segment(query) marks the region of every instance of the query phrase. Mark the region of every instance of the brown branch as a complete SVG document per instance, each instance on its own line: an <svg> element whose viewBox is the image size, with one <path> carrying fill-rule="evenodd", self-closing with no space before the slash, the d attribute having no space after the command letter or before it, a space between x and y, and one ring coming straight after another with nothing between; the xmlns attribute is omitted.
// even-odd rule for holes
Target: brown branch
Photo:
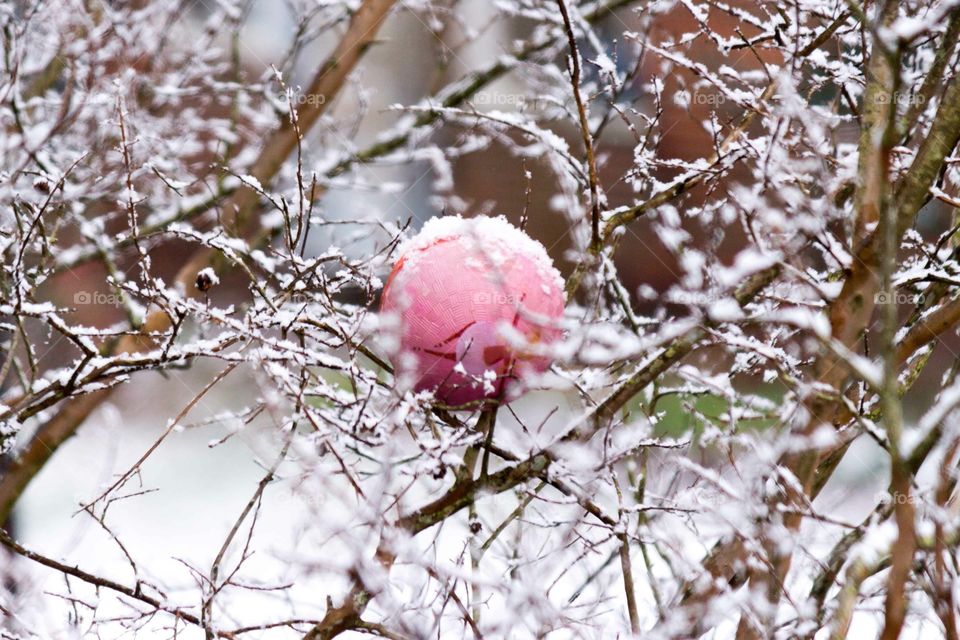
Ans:
<svg viewBox="0 0 960 640"><path fill-rule="evenodd" d="M630 551L630 541L626 531L618 534L619 543L619 555L629 618L632 632L634 636L638 636L640 632L640 624L636 598ZM614 484L620 505L619 514L621 521L624 516L622 505L623 497L619 482L614 475Z"/></svg>
<svg viewBox="0 0 960 640"><path fill-rule="evenodd" d="M14 540L4 529L0 526L0 544L17 554L32 561L66 575L71 576L96 587L107 589L151 606L157 611L162 611L195 626L202 626L199 618L191 614L174 607L170 607L159 600L143 593L139 588L132 588L114 581L89 573L76 566L71 566L50 558L26 548ZM235 637L234 633L224 631L216 632L217 637L231 639Z"/></svg>
<svg viewBox="0 0 960 640"><path fill-rule="evenodd" d="M953 327L960 321L960 297L955 297L925 314L918 322L913 325L899 342L896 348L896 357L899 362L903 363L921 348L934 341Z"/></svg>
<svg viewBox="0 0 960 640"><path fill-rule="evenodd" d="M474 503L479 495L499 494L532 479L539 478L555 487L563 494L574 497L586 511L608 526L617 526L617 520L608 516L592 501L583 497L560 479L549 475L549 466L560 457L548 448L492 474L482 474L474 480L464 471L473 467L465 461L455 475L457 479L448 491L428 504L399 518L394 524L394 528L401 529L412 535L422 532ZM626 404L630 399L692 350L705 334L701 328L694 334L677 338L656 357L636 372L591 413L559 439L559 443L588 440ZM303 640L327 640L359 624L360 617L371 595L357 581L342 605L333 609L305 636ZM748 278L734 292L735 299L743 306L748 304L780 274L779 265L759 272ZM506 460L517 460L511 453L491 445L491 450ZM392 563L392 553L382 548L377 551L377 556L385 559L384 564Z"/></svg>
<svg viewBox="0 0 960 640"><path fill-rule="evenodd" d="M651 383L674 364L691 352L706 335L706 328L712 326L711 320L706 320L703 327L697 327L676 338L658 352L647 364L642 367L597 406L592 414L590 435L613 418L618 411L633 397ZM780 273L780 266L776 265L751 275L734 291L734 298L742 307L751 302L760 291L776 279ZM581 438L585 435L576 430L574 437Z"/></svg>
<svg viewBox="0 0 960 640"><path fill-rule="evenodd" d="M312 94L323 99L305 100L297 116L300 129L305 132L314 124L337 95L351 72L374 39L395 0L365 0L351 18L348 28L333 52L314 77L309 89ZM52 456L59 446L75 433L79 425L113 392L111 388L70 399L57 414L39 428L36 434L21 452L6 467L0 480L0 521L4 521L27 485ZM264 185L273 179L298 142L296 128L291 121L281 126L279 130L267 137L268 141L250 171ZM125 335L115 346L113 353L132 353L154 347L154 340L148 336L161 334L171 326L171 320L165 312L154 309L146 318L138 336ZM245 223L259 202L257 192L245 185L236 190L224 206L223 221L228 228L235 222ZM176 280L191 296L198 293L194 285L196 275L217 253L208 247L197 251L178 272Z"/></svg>
<svg viewBox="0 0 960 640"><path fill-rule="evenodd" d="M846 637L851 622L855 602L862 582L875 571L858 558L846 571L846 579L839 595L837 609L834 617L830 636L830 640L841 640Z"/></svg>
<svg viewBox="0 0 960 640"><path fill-rule="evenodd" d="M731 131L721 141L716 152L709 157L707 170L682 178L642 202L613 211L603 225L601 236L604 243L609 242L619 228L629 224L657 207L686 193L703 182L722 159L724 154L731 146L747 130L760 110L747 110ZM802 59L807 57L830 39L833 35L850 17L850 12L844 12L807 45L797 53L797 58ZM580 283L586 265L581 261L576 266L574 272L567 281L566 292L568 300L572 298ZM770 99L776 91L776 82L770 82L757 99L757 103L761 105Z"/></svg>
<svg viewBox="0 0 960 640"><path fill-rule="evenodd" d="M925 75L921 88L911 98L909 109L900 120L898 127L898 135L902 138L906 136L911 127L914 127L942 82L943 74L960 37L960 12L953 12L948 23L944 36L936 51L932 65Z"/></svg>
<svg viewBox="0 0 960 640"><path fill-rule="evenodd" d="M592 135L590 131L588 114L580 92L581 75L580 56L572 26L564 0L557 0L558 5L566 31L570 53L569 58L572 89L577 109L582 139L585 150L588 168L591 199L591 232L590 253L597 257L602 249L603 242L600 231L600 220L599 179L596 162Z"/></svg>
<svg viewBox="0 0 960 640"><path fill-rule="evenodd" d="M419 510L401 519L398 525L415 534L448 517L472 503L478 493L500 493L534 477L539 477L552 484L564 493L569 494L565 487L557 484L557 479L549 477L548 468L557 457L550 450L546 449L513 466L471 483L457 483L443 496ZM620 386L578 425L572 428L561 438L559 442L587 441L622 408L629 400L691 351L706 333L699 328L676 339ZM733 296L742 306L747 304L780 273L779 266L774 266L751 276L737 288ZM580 501L581 506L607 524L613 524L598 511Z"/></svg>
<svg viewBox="0 0 960 640"><path fill-rule="evenodd" d="M209 583L210 582L211 594L205 599L202 609L202 620L206 636L209 640L214 635L211 625L214 600L216 596L229 582L229 578L222 585L218 585L221 565L230 546L237 535L244 521L255 508L259 511L259 505L264 492L269 484L273 482L278 468L285 460L296 430L296 422L289 431L279 454L264 476L260 480L255 491L244 507L225 538L211 566ZM253 525L251 525L248 541L253 532Z"/></svg>
<svg viewBox="0 0 960 640"><path fill-rule="evenodd" d="M957 145L960 135L960 73L955 73L948 83L928 133L921 144L914 160L906 174L898 184L895 201L898 213L898 231L902 234L913 221L917 213L930 197L930 189L943 169L946 157ZM958 8L954 13L960 13Z"/></svg>
<svg viewBox="0 0 960 640"><path fill-rule="evenodd" d="M445 87L428 98L420 101L426 105L439 105L443 108L455 107L467 101L481 89L507 74L526 61L534 60L537 55L549 51L559 41L559 36L550 35L541 39L524 44L517 52L509 56L501 56L495 62L470 73ZM358 152L348 154L326 172L326 178L335 178L347 172L351 167L372 161L387 155L408 143L414 131L428 127L436 122L441 117L442 109L425 109L409 124ZM202 202L180 210L168 218L141 226L141 238L147 238L160 233L172 223L192 219L204 214L217 205L225 198L231 197L239 187L219 185L217 192ZM583 20L589 23L596 23L617 10L637 2L637 0L612 0L591 6L583 15ZM98 257L100 252L95 249L81 249L73 258L58 263L55 269L57 273L76 267ZM126 236L114 240L109 248L114 249L124 248L133 244L133 238Z"/></svg>
<svg viewBox="0 0 960 640"><path fill-rule="evenodd" d="M889 153L884 151L884 144L891 117L896 118L896 105L894 84L899 65L895 71L893 62L885 53L880 39L875 37L866 70L866 86L864 90L858 153L858 181L855 204L856 219L853 240L855 246L868 236L879 221L886 199L885 192L889 182ZM891 0L885 0L881 6L880 24L886 27L896 18L898 3Z"/></svg>
<svg viewBox="0 0 960 640"><path fill-rule="evenodd" d="M946 640L958 640L960 636L957 620L957 612L953 602L954 584L953 576L946 566L946 560L951 554L945 543L945 529L943 517L936 519L934 535L934 565L933 590L934 608L944 627ZM960 443L960 439L955 438L947 447L940 464L939 473L940 477L935 495L936 504L944 513L948 513L948 504L956 485L956 456Z"/></svg>
<svg viewBox="0 0 960 640"><path fill-rule="evenodd" d="M960 140L960 74L955 74L948 82L940 105L928 136L921 145L914 161L897 186L892 205L895 209L897 224L896 237L900 238L928 198L930 189L943 167L944 160ZM829 311L833 337L849 348L855 348L872 317L879 284L876 270L882 250L882 234L874 232L860 246L839 296L831 303ZM809 497L815 482L822 487L836 466L825 471L820 468L824 451L813 450L784 457L779 463L799 478ZM729 540L717 544L704 563L714 577L726 575L732 580L739 580L729 569L742 559L743 547L739 540ZM842 387L848 373L831 354L825 354L817 361L818 380L837 389ZM837 401L819 398L810 406L811 418L804 432L808 433L821 424L835 424L840 409ZM706 591L689 587L684 589L684 600L691 603L703 601L718 581L712 580ZM790 566L787 560L779 567L782 573ZM769 580L771 590L777 587ZM792 527L798 526L799 522L791 522Z"/></svg>
<svg viewBox="0 0 960 640"><path fill-rule="evenodd" d="M881 636L881 640L896 640L901 633L907 608L906 584L911 570L915 548L915 511L911 498L913 477L906 460L901 452L903 413L897 376L896 356L894 343L897 319L897 305L890 303L883 306L882 348L884 355L884 382L880 399L883 412L883 424L890 446L892 474L890 491L895 503L894 515L898 531L897 541L895 545L887 585L884 628ZM893 300L892 274L895 267L898 241L895 231L891 208L887 205L882 228L886 236L883 266L883 292L890 295L889 300ZM891 131L895 124L891 118Z"/></svg>
<svg viewBox="0 0 960 640"><path fill-rule="evenodd" d="M773 623L783 591L783 584L792 563L793 550L784 551L781 541L785 531L790 536L799 529L803 519L797 513L809 499L822 453L819 449L810 449L786 454L778 463L775 474L794 477L796 482L780 482L780 492L769 497L771 513L780 513L776 507L781 504L793 509L794 513L784 513L776 527L777 536L762 536L763 560L751 564L747 574L752 586L762 593L767 602L756 618L745 614L741 616L736 638L753 639L762 637ZM862 233L874 228L881 212L889 207L888 178L894 116L892 71L883 71L889 64L875 41L865 98L859 174L860 182L857 229ZM883 234L874 230L868 243L869 255L861 254L852 266L850 275L830 309L832 336L848 349L854 348L873 315L876 294L880 284L877 272L884 249ZM814 367L817 383L839 391L850 374L838 354L831 350L822 353ZM834 399L817 395L809 408L810 418L798 432L807 437L822 425L833 425L839 405ZM887 0L881 12L885 20L893 20L897 4ZM894 230L887 237L895 239ZM769 561L770 569L763 565Z"/></svg>

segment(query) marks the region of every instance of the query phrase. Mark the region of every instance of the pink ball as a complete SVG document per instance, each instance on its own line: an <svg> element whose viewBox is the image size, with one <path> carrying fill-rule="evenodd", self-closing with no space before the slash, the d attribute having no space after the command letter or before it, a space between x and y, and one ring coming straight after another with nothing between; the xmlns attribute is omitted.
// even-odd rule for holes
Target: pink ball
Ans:
<svg viewBox="0 0 960 640"><path fill-rule="evenodd" d="M430 219L418 234L403 245L383 292L380 311L398 313L401 322L400 353L414 356L415 391L433 390L438 401L448 405L462 405L495 398L504 400L512 381L549 367L549 358L533 352L537 344L555 341L562 333L557 322L564 310L563 282L543 246L502 218L452 216ZM506 324L523 336L527 346L519 346L503 334ZM394 358L394 364L400 369L400 358Z"/></svg>

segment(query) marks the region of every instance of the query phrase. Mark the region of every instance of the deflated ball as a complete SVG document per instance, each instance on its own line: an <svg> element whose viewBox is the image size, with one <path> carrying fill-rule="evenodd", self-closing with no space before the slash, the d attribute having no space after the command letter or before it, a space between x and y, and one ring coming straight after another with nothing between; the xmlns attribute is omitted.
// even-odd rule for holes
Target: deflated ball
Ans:
<svg viewBox="0 0 960 640"><path fill-rule="evenodd" d="M564 310L563 282L543 246L501 217L464 218L453 216L428 220L421 232L403 245L382 294L381 312L398 314L400 321L400 352L393 358L396 368L403 369L403 353L412 355L416 391L431 390L439 402L450 406L475 405L491 399L508 400L513 381L544 370L550 365L541 345L555 340L562 334L557 322Z"/></svg>

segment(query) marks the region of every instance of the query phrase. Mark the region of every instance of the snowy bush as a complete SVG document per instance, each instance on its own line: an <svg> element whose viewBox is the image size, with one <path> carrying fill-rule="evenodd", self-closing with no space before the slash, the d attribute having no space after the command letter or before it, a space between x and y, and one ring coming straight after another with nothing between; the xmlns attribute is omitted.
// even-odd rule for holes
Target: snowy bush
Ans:
<svg viewBox="0 0 960 640"><path fill-rule="evenodd" d="M0 252L0 451L2 638L423 638L958 637L960 399L956 331L960 318L960 4L952 0L903 1L501 0L495 3L432 0L246 1L0 0ZM413 384L396 313L379 313L379 296L402 246L430 216L499 212L547 247L562 272L566 306L552 342L513 331L510 349L531 349L551 367L528 372L492 401L453 407ZM56 473L63 443L97 425L117 439L137 414L150 415L149 443L129 460L93 448L88 471L109 470L96 490L75 495L73 521L108 543L92 555L22 537L21 497L39 473ZM236 504L190 502L201 487L165 486L154 462L184 430L201 431L213 450L248 436L247 461L260 467ZM233 516L187 532L175 553L151 551L125 511L157 494L200 513L228 506ZM511 180L512 200L490 207L459 189L467 179L500 189L506 173L457 170L483 153L524 166ZM882 477L845 492L865 464L879 467ZM672 276L663 283L645 281L657 259ZM198 422L196 408L215 396L218 412ZM195 386L161 384L187 373ZM516 305L508 293L481 303ZM554 229L566 253L542 236Z"/></svg>

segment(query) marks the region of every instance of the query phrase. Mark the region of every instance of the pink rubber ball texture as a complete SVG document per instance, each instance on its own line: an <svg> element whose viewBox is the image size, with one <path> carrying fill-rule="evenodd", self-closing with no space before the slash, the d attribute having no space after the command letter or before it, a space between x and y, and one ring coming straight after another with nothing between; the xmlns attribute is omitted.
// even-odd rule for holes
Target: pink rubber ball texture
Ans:
<svg viewBox="0 0 960 640"><path fill-rule="evenodd" d="M563 282L542 245L502 218L481 217L466 219L455 216L429 220L420 233L403 245L382 294L381 311L399 313L401 323L400 351L416 356L415 391L432 390L437 400L450 406L473 405L487 399L509 400L513 380L548 368L549 359L526 351L518 353L503 335L501 323L509 324L532 344L552 342L562 335L557 322L564 310Z"/></svg>

